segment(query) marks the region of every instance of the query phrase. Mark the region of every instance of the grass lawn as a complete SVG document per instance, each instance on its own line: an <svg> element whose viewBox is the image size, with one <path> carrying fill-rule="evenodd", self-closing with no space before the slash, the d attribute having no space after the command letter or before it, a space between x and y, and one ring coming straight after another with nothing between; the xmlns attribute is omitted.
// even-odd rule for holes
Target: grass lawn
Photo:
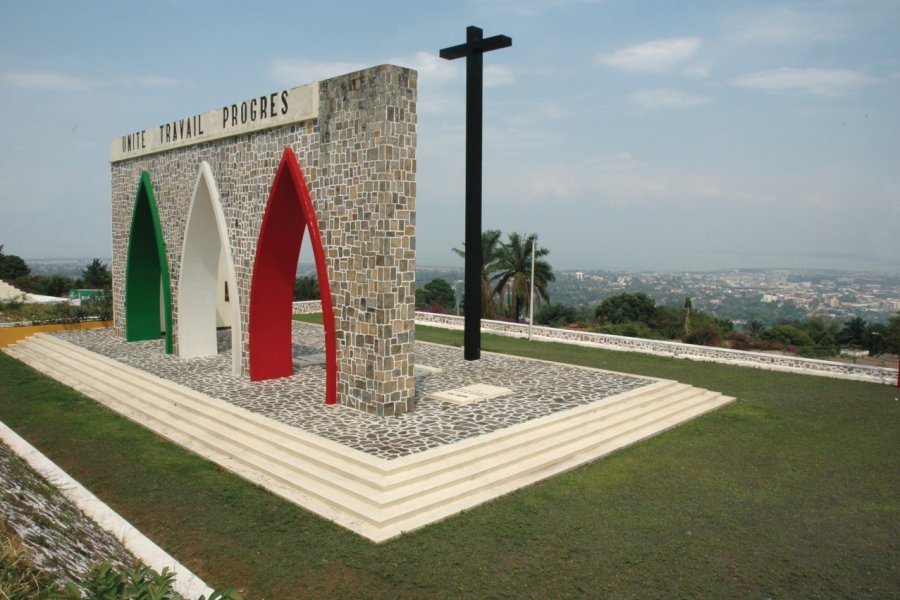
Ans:
<svg viewBox="0 0 900 600"><path fill-rule="evenodd" d="M636 446L381 545L375 545L231 475L165 441L0 353L0 418L215 587L235 585L249 598L332 598L709 597L772 598L823 597L883 598L900 596L900 404L895 387L788 374L483 335L483 349L683 381L738 397L738 402ZM418 340L461 344L462 333L418 326Z"/></svg>

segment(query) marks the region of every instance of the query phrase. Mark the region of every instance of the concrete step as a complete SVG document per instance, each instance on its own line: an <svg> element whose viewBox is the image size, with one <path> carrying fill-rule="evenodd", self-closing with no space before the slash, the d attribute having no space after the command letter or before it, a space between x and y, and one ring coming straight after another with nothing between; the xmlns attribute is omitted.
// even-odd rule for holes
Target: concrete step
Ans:
<svg viewBox="0 0 900 600"><path fill-rule="evenodd" d="M37 335L10 347L5 351L171 440L296 503L376 541L382 541L545 478L651 436L733 400L718 394L671 381L661 381L607 400L550 415L472 439L389 461L377 458L283 424L95 354L50 335Z"/></svg>
<svg viewBox="0 0 900 600"><path fill-rule="evenodd" d="M500 445L511 450L522 445L535 443L542 437L556 434L572 422L581 420L580 412L593 412L599 417L610 414L622 404L629 401L633 407L641 399L641 405L669 396L673 389L686 390L692 388L673 382L661 382L660 387L642 394L627 394L603 404L600 408L590 406L551 416L553 421L550 427L539 419L518 427L505 429L490 435L441 448L441 452L431 452L422 457L411 457L414 461L405 466L403 459L388 462L392 469L381 469L381 474L388 479L370 483L377 489L384 491L411 484L417 484L424 475L432 479L442 473L458 471L463 466L469 472L473 467L472 461L482 458L484 446L496 447ZM358 461L345 462L347 447L333 444L324 448L311 447L310 442L328 442L315 436L300 439L295 434L298 430L289 427L286 435L272 429L275 422L217 400L216 405L204 408L201 403L215 400L135 369L130 374L146 382L148 386L184 410L203 412L206 416L235 431L248 433L264 444L275 442L285 445L288 452L302 455L309 460L315 460L328 469L338 468L345 473L354 473ZM130 370L122 365L61 341L51 335L35 339L36 344L53 344L80 354L77 365L81 368L102 360L106 367ZM193 396L201 404L186 402L184 394ZM370 469L359 473L360 480L364 482ZM365 460L372 458L359 453ZM165 394L170 387L173 392Z"/></svg>
<svg viewBox="0 0 900 600"><path fill-rule="evenodd" d="M200 415L199 425L218 440L223 428L228 429L228 440L239 446L234 452L255 454L263 459L274 458L289 468L299 459L304 464L303 473L354 490L361 499L387 503L400 502L408 495L418 495L427 475L428 485L450 485L464 473L469 480L483 470L493 470L510 460L520 460L535 453L551 451L574 436L590 434L598 429L595 421L604 420L603 427L611 427L621 419L633 419L655 402L667 401L671 403L692 390L689 386L665 382L657 392L630 396L621 401L608 403L599 408L588 407L591 414L584 416L574 413L562 413L550 423L530 423L525 427L500 431L478 444L457 444L446 447L451 453L442 453L438 469L432 456L422 461L416 470L406 469L398 476L392 474L388 480L373 480L368 472L362 471L353 476L355 465L336 466L342 457L330 452L311 462L309 445L298 446L296 439L286 441L281 448L271 440L269 429L249 437L244 434L244 430L252 430L252 424L232 419L222 419L223 411L211 409ZM163 423L175 422L181 417L171 410L159 415L144 409L146 415ZM198 411L190 403L169 397L160 401L171 401L179 410ZM83 359L72 368L88 369L89 361ZM97 373L94 380L110 379ZM155 406L159 401L151 401L148 406ZM139 406L130 405L133 410L140 410ZM206 425L204 417L214 422ZM60 359L60 364L66 364L65 359ZM160 406L156 412L165 410ZM631 401L623 407L625 400Z"/></svg>

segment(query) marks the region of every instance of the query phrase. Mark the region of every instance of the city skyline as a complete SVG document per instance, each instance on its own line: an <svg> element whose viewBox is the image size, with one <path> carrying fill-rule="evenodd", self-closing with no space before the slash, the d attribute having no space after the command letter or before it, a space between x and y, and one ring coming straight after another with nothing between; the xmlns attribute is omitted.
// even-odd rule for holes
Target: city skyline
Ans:
<svg viewBox="0 0 900 600"><path fill-rule="evenodd" d="M279 6L273 15L236 2L121 5L99 2L4 5L0 65L0 237L7 253L33 258L52 256L106 256L110 255L109 145L117 135L383 62L419 70L417 250L421 265L462 265L449 249L461 246L464 234L464 65L438 59L438 49L460 42L468 24L482 27L486 36L505 34L513 38L513 48L485 56L484 226L508 232L537 232L555 268L624 271L702 271L731 268L820 268L886 271L900 270L900 184L898 170L900 115L900 8L893 2L692 3L684 6L655 2L540 1L464 3L449 17L445 6L431 3L313 3Z"/></svg>

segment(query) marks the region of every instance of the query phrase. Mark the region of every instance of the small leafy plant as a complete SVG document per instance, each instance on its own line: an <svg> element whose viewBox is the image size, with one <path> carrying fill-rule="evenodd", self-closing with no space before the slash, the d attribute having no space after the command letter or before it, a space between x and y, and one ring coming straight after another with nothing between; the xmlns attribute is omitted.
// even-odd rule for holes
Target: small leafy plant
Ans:
<svg viewBox="0 0 900 600"><path fill-rule="evenodd" d="M165 567L161 573L145 566L137 565L119 570L115 569L109 560L93 567L84 582L79 586L71 581L53 597L57 600L80 600L85 597L91 600L177 600L183 598L173 590L175 574ZM215 590L208 599L203 595L198 600L241 600L241 596L232 589Z"/></svg>

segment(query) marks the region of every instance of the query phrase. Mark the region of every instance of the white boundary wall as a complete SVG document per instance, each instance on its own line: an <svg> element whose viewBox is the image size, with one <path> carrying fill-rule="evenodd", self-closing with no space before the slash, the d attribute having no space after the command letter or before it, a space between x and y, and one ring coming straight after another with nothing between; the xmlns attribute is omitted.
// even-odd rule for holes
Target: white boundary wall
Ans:
<svg viewBox="0 0 900 600"><path fill-rule="evenodd" d="M898 373L896 369L805 358L694 345L674 342L654 340L541 326L534 326L532 339L615 350L634 352L739 366L893 385L897 382ZM419 324L458 330L464 330L464 317L452 315L415 311L415 322ZM482 320L482 332L521 338L528 338L528 324ZM294 303L294 314L304 314L321 312L320 302L316 301Z"/></svg>

